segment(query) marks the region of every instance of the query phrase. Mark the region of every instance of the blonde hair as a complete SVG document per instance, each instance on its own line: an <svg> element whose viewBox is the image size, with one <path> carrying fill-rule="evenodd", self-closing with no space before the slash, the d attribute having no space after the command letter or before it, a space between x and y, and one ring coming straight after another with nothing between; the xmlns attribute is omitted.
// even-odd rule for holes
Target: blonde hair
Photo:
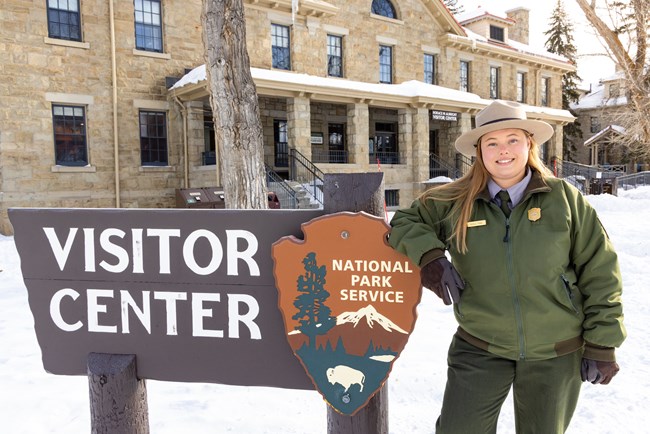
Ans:
<svg viewBox="0 0 650 434"><path fill-rule="evenodd" d="M450 213L448 217L454 221L454 230L447 241L454 242L457 250L465 254L468 250L466 242L467 224L470 220L475 200L480 193L486 188L490 175L485 166L482 159L480 138L476 146L477 159L466 174L454 182L430 189L424 192L418 199L422 202L429 200L436 200L453 202ZM529 132L522 130L528 139L529 149L527 166L538 172L544 177L553 177L552 173L543 163L539 154L540 147Z"/></svg>

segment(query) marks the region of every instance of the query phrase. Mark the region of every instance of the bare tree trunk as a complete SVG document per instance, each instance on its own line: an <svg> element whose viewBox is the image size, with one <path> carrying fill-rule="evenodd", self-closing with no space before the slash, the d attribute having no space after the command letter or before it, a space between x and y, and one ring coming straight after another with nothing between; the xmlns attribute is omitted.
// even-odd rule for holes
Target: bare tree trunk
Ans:
<svg viewBox="0 0 650 434"><path fill-rule="evenodd" d="M246 31L244 7L241 0L203 0L202 22L206 69L210 93L210 100L214 118L221 176L223 183L226 207L240 209L268 209L263 160L263 138L256 89L250 71L250 64L246 46Z"/></svg>
<svg viewBox="0 0 650 434"><path fill-rule="evenodd" d="M626 83L626 94L628 98L628 109L617 118L618 123L626 129L626 134L617 142L629 149L633 155L642 159L650 159L650 119L647 115L650 105L650 66L647 58L648 40L648 21L650 17L650 2L646 0L630 0L629 5L632 14L631 19L632 26L621 31L613 26L611 27L597 15L596 0L575 0L584 13L587 19L606 44L611 57L619 66L625 75ZM621 37L628 38L633 43L627 49ZM636 50L633 54L632 47Z"/></svg>

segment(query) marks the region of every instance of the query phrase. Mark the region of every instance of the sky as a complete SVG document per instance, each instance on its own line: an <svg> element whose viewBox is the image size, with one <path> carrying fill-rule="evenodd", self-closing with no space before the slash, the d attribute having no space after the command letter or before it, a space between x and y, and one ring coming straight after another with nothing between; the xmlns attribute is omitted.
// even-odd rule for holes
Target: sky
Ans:
<svg viewBox="0 0 650 434"><path fill-rule="evenodd" d="M650 401L650 311L647 292L650 275L650 233L646 224L650 219L650 186L619 192L618 197L609 195L587 196L588 201L595 207L618 253L624 284L623 300L628 339L616 353L621 370L609 386L584 384L578 406L567 434L640 434L649 432L650 416L647 406ZM0 236L0 431L13 434L86 433L90 431L90 419L88 381L86 376L59 376L46 373L43 369L40 350L36 340L33 318L29 308L13 237ZM326 404L317 392L261 387L230 386L215 384L165 382L148 380L147 387L150 429L153 434L183 433L312 434L327 434ZM456 327L452 311L430 292L426 290L418 307L418 318L413 332L400 358L396 360L388 381L390 434L432 434L441 403L446 379L446 356L449 343ZM515 433L511 396L503 406L498 427L499 434Z"/></svg>
<svg viewBox="0 0 650 434"><path fill-rule="evenodd" d="M583 87L588 89L590 83L598 83L599 79L614 75L614 63L605 55L592 56L597 53L604 54L605 50L589 24L582 11L574 0L563 0L564 9L571 18L574 28L573 36L578 53L578 74L582 80ZM548 37L543 33L550 28L550 19L552 12L556 5L556 0L533 1L515 0L460 0L458 3L463 5L465 12L474 11L479 5L490 12L501 12L518 7L525 7L530 10L530 27L529 31L530 37L529 45L543 48Z"/></svg>

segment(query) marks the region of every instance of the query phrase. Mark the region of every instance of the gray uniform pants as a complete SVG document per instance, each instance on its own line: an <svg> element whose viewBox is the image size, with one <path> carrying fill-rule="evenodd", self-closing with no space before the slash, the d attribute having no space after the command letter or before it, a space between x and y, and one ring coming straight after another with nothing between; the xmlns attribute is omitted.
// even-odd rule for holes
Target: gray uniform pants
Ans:
<svg viewBox="0 0 650 434"><path fill-rule="evenodd" d="M521 434L563 434L568 426L576 406L581 386L580 365L583 351L577 351L563 356L541 361L515 361L501 358L470 344L454 335L448 354L448 375L441 414L436 425L436 434L487 434L496 433L497 421L501 407L512 387L515 412L516 433Z"/></svg>

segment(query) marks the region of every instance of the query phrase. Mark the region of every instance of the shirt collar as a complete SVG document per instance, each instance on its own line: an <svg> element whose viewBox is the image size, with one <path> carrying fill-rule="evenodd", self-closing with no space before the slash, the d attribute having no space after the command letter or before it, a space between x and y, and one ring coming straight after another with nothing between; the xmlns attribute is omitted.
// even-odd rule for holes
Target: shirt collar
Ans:
<svg viewBox="0 0 650 434"><path fill-rule="evenodd" d="M512 205L512 207L516 206L522 199L526 188L532 176L532 172L527 166L526 170L526 174L522 180L507 189ZM499 186L490 178L488 181L488 188L491 198L495 198L496 195L503 189Z"/></svg>

